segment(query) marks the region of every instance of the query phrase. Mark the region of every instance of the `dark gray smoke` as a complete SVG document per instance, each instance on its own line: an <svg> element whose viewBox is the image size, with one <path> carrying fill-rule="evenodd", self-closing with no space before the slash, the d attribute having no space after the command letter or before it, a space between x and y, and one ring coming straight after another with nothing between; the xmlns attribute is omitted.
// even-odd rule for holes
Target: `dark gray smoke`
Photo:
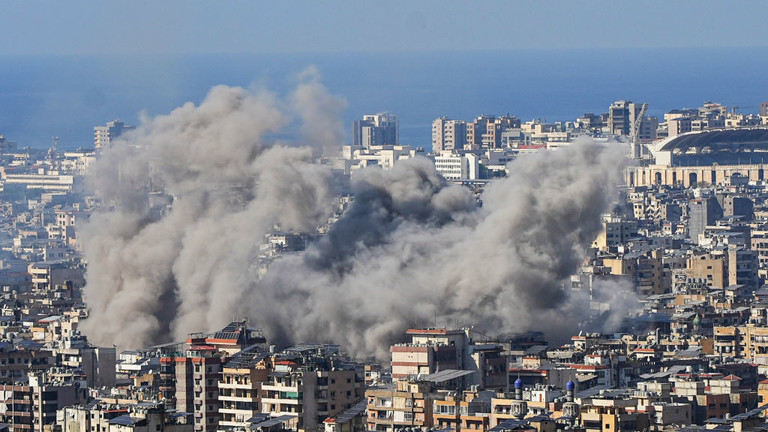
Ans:
<svg viewBox="0 0 768 432"><path fill-rule="evenodd" d="M256 269L257 249L275 223L284 229L311 230L329 217L330 172L313 162L313 156L338 146L341 138L338 114L344 103L327 93L311 70L286 103L267 93L253 94L238 88L216 87L200 105L187 104L165 116L145 120L136 133L101 157L92 175L109 208L93 216L83 235L89 282L85 291L91 314L83 326L94 342L129 348L185 338L190 331L213 331L235 317L249 317L252 324L262 326L274 342L336 341L358 355L386 355L389 346L409 325L439 323L446 325L479 323L493 333L534 329L569 335L587 308L587 300L564 293L561 282L575 272L601 226L600 216L614 199L625 148L583 141L557 151L523 156L510 165L510 175L489 185L481 197L482 205L465 188L445 183L429 160L419 158L398 162L390 172L370 167L353 176L354 204L330 230L305 253L280 257L263 276ZM300 117L307 147L288 147L269 139L291 122L293 116ZM172 198L161 211L156 204L166 194Z"/></svg>

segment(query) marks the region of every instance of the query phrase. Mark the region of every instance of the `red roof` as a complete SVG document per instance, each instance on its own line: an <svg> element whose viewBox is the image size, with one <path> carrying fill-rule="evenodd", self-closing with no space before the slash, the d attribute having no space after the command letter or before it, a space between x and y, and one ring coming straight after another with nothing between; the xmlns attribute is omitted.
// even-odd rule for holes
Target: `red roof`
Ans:
<svg viewBox="0 0 768 432"><path fill-rule="evenodd" d="M191 352L192 351L208 351L215 350L217 349L213 346L207 345L198 345L190 347Z"/></svg>
<svg viewBox="0 0 768 432"><path fill-rule="evenodd" d="M574 369L607 369L610 367L606 365L590 365L576 364L567 365Z"/></svg>

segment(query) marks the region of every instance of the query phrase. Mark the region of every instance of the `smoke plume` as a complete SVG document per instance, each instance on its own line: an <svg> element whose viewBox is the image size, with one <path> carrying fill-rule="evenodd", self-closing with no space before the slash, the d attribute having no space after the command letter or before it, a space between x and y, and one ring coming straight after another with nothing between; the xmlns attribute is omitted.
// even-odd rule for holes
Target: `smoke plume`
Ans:
<svg viewBox="0 0 768 432"><path fill-rule="evenodd" d="M437 321L445 325L478 323L493 332L544 330L552 336L570 335L589 308L589 298L564 292L561 282L575 272L602 225L600 217L613 200L625 149L620 146L582 142L557 151L524 156L509 165L510 175L489 185L482 195L482 206L476 206L467 189L447 184L436 175L433 165L418 159L401 162L391 171L363 171L353 178L356 201L330 233L303 256L291 256L275 263L255 289L272 304L252 303L250 313L268 328L268 334L290 341L315 341L332 340L350 346L354 352L386 355L390 343L398 338L410 324L432 324L437 313Z"/></svg>
<svg viewBox="0 0 768 432"><path fill-rule="evenodd" d="M83 234L88 268L86 294L91 314L83 326L94 342L130 348L186 338L188 332L217 330L234 316L249 317L250 324L262 327L273 343L335 341L357 355L386 355L389 345L411 325L444 324L479 325L496 333L534 329L570 335L588 307L588 300L565 292L561 282L575 272L601 226L600 216L614 200L625 148L583 141L559 150L523 156L509 165L510 176L493 182L477 198L465 188L447 183L426 158L400 161L389 171L369 167L353 174L354 203L323 237L302 253L282 256L262 275L256 271L258 248L272 227L310 231L328 219L332 192L329 171L313 162L313 156L340 144L338 114L344 103L328 94L311 71L285 103L267 93L252 94L239 88L215 87L198 107L188 103L168 115L146 120L126 141L103 153L92 174L108 208L92 217ZM270 139L290 124L292 115L301 118L306 147L288 146ZM165 210L157 212L157 200L169 195Z"/></svg>
<svg viewBox="0 0 768 432"><path fill-rule="evenodd" d="M96 192L104 201L104 210L93 215L82 231L84 254L88 263L87 284L84 291L89 307L89 317L82 326L93 342L129 348L186 338L189 332L221 327L237 313L241 302L255 300L253 264L265 235L277 223L282 229L310 230L327 220L331 199L328 170L312 161L323 149L341 144L323 141L340 137L340 131L312 137L314 148L289 146L272 139L297 117L307 132L318 130L327 117L337 118L345 102L330 95L313 77L300 83L290 102L284 102L267 92L251 93L241 88L214 87L199 106L189 103L164 116L144 120L135 132L102 153L90 176ZM292 110L293 101L301 103L301 110Z"/></svg>

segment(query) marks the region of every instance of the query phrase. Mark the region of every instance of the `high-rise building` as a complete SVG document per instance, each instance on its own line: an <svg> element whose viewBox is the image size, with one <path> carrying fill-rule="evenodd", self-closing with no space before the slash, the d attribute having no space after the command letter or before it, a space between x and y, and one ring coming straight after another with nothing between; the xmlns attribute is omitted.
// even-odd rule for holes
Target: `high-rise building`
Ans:
<svg viewBox="0 0 768 432"><path fill-rule="evenodd" d="M223 367L232 356L248 346L265 343L265 339L258 329L247 328L245 320L231 323L222 330L211 335L193 334L186 342L186 348L183 353L177 353L160 358L160 384L159 388L168 407L181 411L194 413L194 430L212 432L217 430L223 414L229 424L239 422L238 414L253 409L254 404L258 405L258 399L253 393L251 377L240 377L242 386L238 386L238 370L230 370L223 376ZM219 382L225 383L222 387L224 394L220 401ZM228 410L219 411L222 403ZM235 398L230 397L235 389ZM236 409L231 409L233 400ZM234 376L235 383L231 384Z"/></svg>
<svg viewBox="0 0 768 432"><path fill-rule="evenodd" d="M182 412L194 412L194 431L217 431L219 420L219 391L218 384L221 379L222 364L224 359L221 352L209 345L204 345L205 338L192 338L187 342L189 346L184 356L162 357L161 362L160 374L161 384L160 389L168 406Z"/></svg>
<svg viewBox="0 0 768 432"><path fill-rule="evenodd" d="M97 150L109 147L114 139L119 137L128 130L134 129L134 126L128 126L118 119L108 122L103 126L98 126L94 127L94 145Z"/></svg>
<svg viewBox="0 0 768 432"><path fill-rule="evenodd" d="M365 115L362 120L355 120L353 123L353 145L368 148L372 146L399 145L399 122L396 116L388 113L379 113L374 115Z"/></svg>
<svg viewBox="0 0 768 432"><path fill-rule="evenodd" d="M464 149L467 139L467 122L460 120L453 120L443 116L433 121L432 128L432 151L436 154L444 150L459 150Z"/></svg>
<svg viewBox="0 0 768 432"><path fill-rule="evenodd" d="M261 386L268 378L269 369L268 354L256 351L244 350L237 354L227 363L223 367L221 379L219 383L219 428L248 427L248 420L261 412L260 399Z"/></svg>
<svg viewBox="0 0 768 432"><path fill-rule="evenodd" d="M642 104L636 103L632 103L631 101L621 100L613 103L609 108L607 123L608 131L610 134L617 135L629 135L633 124L638 117L642 108Z"/></svg>
<svg viewBox="0 0 768 432"><path fill-rule="evenodd" d="M697 242L699 234L704 232L707 226L714 225L716 220L720 219L723 215L722 209L717 201L713 196L709 198L699 198L690 201L688 213L689 217L688 224L688 231L689 237L692 241Z"/></svg>

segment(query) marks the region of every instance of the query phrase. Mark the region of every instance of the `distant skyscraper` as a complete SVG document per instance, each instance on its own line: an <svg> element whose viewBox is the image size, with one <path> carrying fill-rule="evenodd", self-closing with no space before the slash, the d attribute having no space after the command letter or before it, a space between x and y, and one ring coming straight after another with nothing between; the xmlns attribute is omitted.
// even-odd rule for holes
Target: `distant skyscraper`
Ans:
<svg viewBox="0 0 768 432"><path fill-rule="evenodd" d="M118 119L110 122L103 126L98 126L94 127L94 142L96 150L109 147L113 139L120 137L125 132L134 128L133 126L126 126L123 122Z"/></svg>
<svg viewBox="0 0 768 432"><path fill-rule="evenodd" d="M633 126L634 122L638 120L643 104L624 100L614 102L609 109L607 123L609 133L615 135L629 135ZM638 137L642 140L650 140L655 139L658 126L658 118L645 116L641 120L640 127L638 131Z"/></svg>
<svg viewBox="0 0 768 432"><path fill-rule="evenodd" d="M365 115L362 120L355 120L353 123L353 144L356 146L361 146L368 148L372 146L395 145L399 145L399 123L396 116L388 113L379 113L374 115Z"/></svg>
<svg viewBox="0 0 768 432"><path fill-rule="evenodd" d="M434 153L438 153L444 150L459 150L464 149L467 139L467 125L465 121L459 120L452 120L443 116L433 121L432 128L432 148Z"/></svg>
<svg viewBox="0 0 768 432"><path fill-rule="evenodd" d="M629 135L633 123L640 112L642 104L634 103L630 101L621 100L623 101L616 101L610 106L608 116L608 123L609 133L616 135Z"/></svg>

